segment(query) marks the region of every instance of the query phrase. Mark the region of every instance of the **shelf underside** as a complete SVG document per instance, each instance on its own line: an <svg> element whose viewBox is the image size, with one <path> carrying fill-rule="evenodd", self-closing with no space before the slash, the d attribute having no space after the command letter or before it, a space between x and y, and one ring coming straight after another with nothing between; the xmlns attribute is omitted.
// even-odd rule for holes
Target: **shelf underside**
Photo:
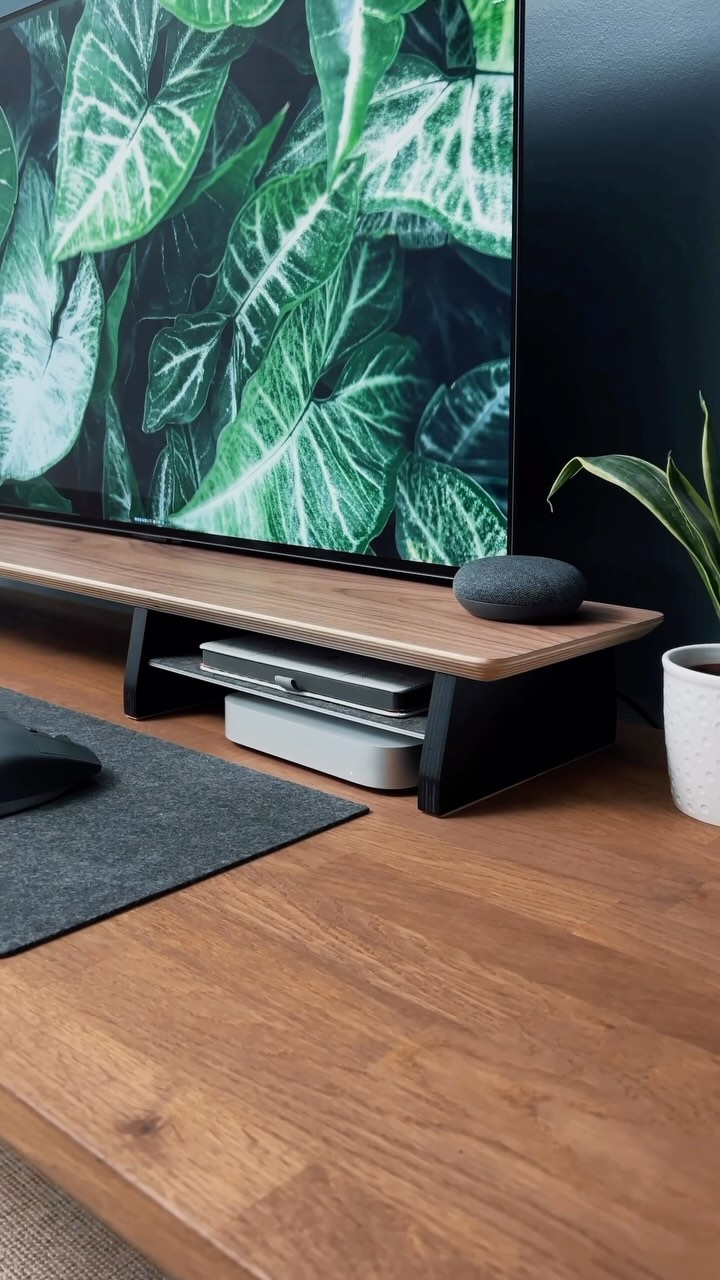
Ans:
<svg viewBox="0 0 720 1280"><path fill-rule="evenodd" d="M385 730L396 735L408 736L422 741L425 736L427 715L408 717L389 716L374 712L349 707L305 694L294 693L235 677L203 671L199 657L189 655L177 657L161 657L150 659L149 666L217 686L227 692L235 692L317 713L322 715L368 725Z"/></svg>

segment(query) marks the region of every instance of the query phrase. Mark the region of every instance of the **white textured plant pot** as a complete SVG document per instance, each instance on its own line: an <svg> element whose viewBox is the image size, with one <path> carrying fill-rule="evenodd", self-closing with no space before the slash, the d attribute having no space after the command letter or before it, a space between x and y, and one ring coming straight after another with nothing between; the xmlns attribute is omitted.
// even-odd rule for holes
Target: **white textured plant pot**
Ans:
<svg viewBox="0 0 720 1280"><path fill-rule="evenodd" d="M673 798L676 805L682 812L702 822L720 826L720 677L690 669L701 664L720 663L720 644L686 646L668 651L663 656L664 678L664 721L668 764Z"/></svg>

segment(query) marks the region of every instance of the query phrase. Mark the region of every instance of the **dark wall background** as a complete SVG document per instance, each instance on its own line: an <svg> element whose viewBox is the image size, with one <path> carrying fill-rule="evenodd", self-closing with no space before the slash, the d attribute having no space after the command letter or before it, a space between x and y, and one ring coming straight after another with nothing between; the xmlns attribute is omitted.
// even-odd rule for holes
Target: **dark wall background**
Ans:
<svg viewBox="0 0 720 1280"><path fill-rule="evenodd" d="M631 452L663 464L669 448L692 474L698 473L701 430L698 391L702 389L720 425L720 2L706 0L527 0L524 180L520 348L519 549L574 559L587 572L594 598L660 608L667 622L656 635L621 652L619 685L657 713L660 707L660 652L674 644L720 638L720 627L693 567L680 546L631 498L591 477L579 476L556 499L554 517L547 511L543 497L562 464L575 453Z"/></svg>

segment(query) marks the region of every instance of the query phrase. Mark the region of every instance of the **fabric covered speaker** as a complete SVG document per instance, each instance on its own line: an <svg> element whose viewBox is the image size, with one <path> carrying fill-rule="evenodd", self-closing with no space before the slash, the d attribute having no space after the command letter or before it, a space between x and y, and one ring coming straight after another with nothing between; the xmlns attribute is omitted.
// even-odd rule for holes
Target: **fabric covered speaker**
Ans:
<svg viewBox="0 0 720 1280"><path fill-rule="evenodd" d="M586 595L587 585L583 574L572 565L555 559L517 555L490 557L468 563L459 570L454 580L453 589L460 604L474 616L492 621L526 623L549 623L569 618L578 610Z"/></svg>

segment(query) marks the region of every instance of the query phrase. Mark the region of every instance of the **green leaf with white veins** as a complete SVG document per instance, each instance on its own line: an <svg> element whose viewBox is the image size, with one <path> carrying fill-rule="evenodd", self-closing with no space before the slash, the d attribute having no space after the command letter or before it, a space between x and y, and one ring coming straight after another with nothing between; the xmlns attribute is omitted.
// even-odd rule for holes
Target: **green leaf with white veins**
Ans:
<svg viewBox="0 0 720 1280"><path fill-rule="evenodd" d="M377 239L396 235L402 248L413 250L432 249L442 247L448 243L449 237L447 232L440 226L429 219L402 212L388 212L367 214L358 219L357 234Z"/></svg>
<svg viewBox="0 0 720 1280"><path fill-rule="evenodd" d="M220 30L233 25L244 27L256 27L267 21L280 9L283 0L162 0L163 7L189 26L209 31Z"/></svg>
<svg viewBox="0 0 720 1280"><path fill-rule="evenodd" d="M127 522L142 514L142 504L134 468L129 452L118 409L114 399L110 397L107 402L106 425L103 460L103 515L105 519Z"/></svg>
<svg viewBox="0 0 720 1280"><path fill-rule="evenodd" d="M512 74L514 70L515 40L515 10L516 0L465 0L465 5L472 25L475 51L475 65L480 70Z"/></svg>
<svg viewBox="0 0 720 1280"><path fill-rule="evenodd" d="M208 311L194 316L180 316L173 327L164 329L154 338L149 359L149 373L143 429L146 433L152 433L162 429L167 423L190 423L195 420L205 405L220 357L222 333L227 323L227 316L221 313Z"/></svg>
<svg viewBox="0 0 720 1280"><path fill-rule="evenodd" d="M11 223L18 193L18 166L16 149L13 134L6 116L0 107L0 248L3 243Z"/></svg>
<svg viewBox="0 0 720 1280"><path fill-rule="evenodd" d="M265 183L239 214L230 235L213 305L235 315L235 323L243 341L243 360L248 373L256 369L283 314L328 279L343 258L351 240L358 207L358 183L360 168L357 162L351 162L327 190L325 167L322 163L311 170Z"/></svg>
<svg viewBox="0 0 720 1280"><path fill-rule="evenodd" d="M376 336L358 345L362 335L379 331L398 310L397 262L386 246L375 245L353 253L328 284L311 295L286 318L257 374L247 383L237 419L220 436L216 462L191 503L171 521L178 527L258 540L360 551L384 528L392 510L396 472L406 448L406 439L429 389L419 370L419 350L412 341L394 335ZM334 365L346 361L331 396L318 400L313 392Z"/></svg>
<svg viewBox="0 0 720 1280"><path fill-rule="evenodd" d="M151 92L150 75L158 35L159 11L157 0L89 0L73 38L60 131L53 253L58 262L83 251L99 252L124 245L145 235L168 213L194 171L206 143L232 60L244 52L250 37L240 31L206 34L182 28L159 91Z"/></svg>
<svg viewBox="0 0 720 1280"><path fill-rule="evenodd" d="M514 121L512 76L479 73L472 77L448 77L420 58L400 58L379 87L367 119L362 146L365 157L362 211L375 212L400 209L432 218L459 241L481 251L507 257L511 255Z"/></svg>
<svg viewBox="0 0 720 1280"><path fill-rule="evenodd" d="M136 251L134 246L126 260L119 279L107 302L94 388L93 393L93 401L102 402L110 393L117 373L119 354L120 328L124 317L129 295L135 276Z"/></svg>
<svg viewBox="0 0 720 1280"><path fill-rule="evenodd" d="M440 387L426 408L418 430L416 448L421 455L455 467L474 480L489 493L503 510L507 510L509 466L508 444L510 384L510 361L500 360L479 366L460 377L453 385Z"/></svg>
<svg viewBox="0 0 720 1280"><path fill-rule="evenodd" d="M83 257L63 308L63 277L61 269L50 262L49 247L53 191L50 180L37 163L31 160L26 166L19 197L17 211L0 278L0 479L28 480L41 475L68 454L79 434L94 382L104 315L104 294L92 258Z"/></svg>
<svg viewBox="0 0 720 1280"><path fill-rule="evenodd" d="M474 64L473 32L466 8L462 0L434 0L425 4L413 14L409 22L404 47L406 53L418 55L427 59L437 66L449 71L463 70L467 72Z"/></svg>
<svg viewBox="0 0 720 1280"><path fill-rule="evenodd" d="M336 325L334 334L324 333L323 342L328 368L349 354L353 348L367 338L378 334L391 327L401 315L403 296L403 277L401 256L392 242L379 246L360 241L351 247L342 265L326 285L327 305L324 310L326 324ZM238 417L242 387L241 364L241 341L235 328L231 348L217 372L205 412L209 419L203 435L217 441L223 429ZM203 419L199 419L190 430L197 436ZM337 316L340 305L342 309L342 321L338 325Z"/></svg>
<svg viewBox="0 0 720 1280"><path fill-rule="evenodd" d="M463 564L472 559L505 554L507 550L507 522L496 504L481 487L455 468L410 454L399 471L397 486L396 539L399 553L404 559L454 566Z"/></svg>
<svg viewBox="0 0 720 1280"><path fill-rule="evenodd" d="M229 80L216 111L206 145L193 176L193 182L210 175L244 145L261 126L260 116L250 102L242 95L233 82Z"/></svg>
<svg viewBox="0 0 720 1280"><path fill-rule="evenodd" d="M480 72L472 76L447 76L424 58L400 55L377 89L356 152L364 158L360 205L361 213L405 212L432 219L458 242L482 252L510 258L512 247L514 108L512 75ZM326 154L326 139L319 96L311 94L306 109L301 113L270 172L273 176L311 165Z"/></svg>
<svg viewBox="0 0 720 1280"><path fill-rule="evenodd" d="M169 216L148 238L141 264L142 275L150 274L148 285L149 313L167 318L185 311L190 306L193 287L200 277L212 278L218 271L224 255L230 229L239 208L243 206L251 191L257 175L264 165L285 114L282 110L272 121L257 133L253 140L217 166L213 171L191 181Z"/></svg>
<svg viewBox="0 0 720 1280"><path fill-rule="evenodd" d="M30 54L41 62L56 88L62 93L65 87L68 55L64 37L60 26L58 10L53 9L37 14L14 27L16 36Z"/></svg>
<svg viewBox="0 0 720 1280"><path fill-rule="evenodd" d="M403 293L402 256L391 241L383 244L359 241L353 245L342 263L324 287L322 302L315 310L320 327L319 338L323 356L324 371L344 360L362 343L388 330L399 320L402 309Z"/></svg>
<svg viewBox="0 0 720 1280"><path fill-rule="evenodd" d="M170 319L190 309L192 289L199 275L206 270L216 271L224 253L229 229L240 205L231 206L236 194L231 191L225 166L231 159L239 157L248 141L260 127L260 119L256 111L229 80L217 110L207 142L194 175L164 220L142 241L138 251L138 290L143 298L144 317ZM221 175L218 180L224 193L221 210L219 200L214 202L212 221L202 220L202 207L189 216L185 211L187 203L196 199L204 182L211 181L215 175Z"/></svg>
<svg viewBox="0 0 720 1280"><path fill-rule="evenodd" d="M284 314L326 280L341 261L351 240L358 202L358 171L354 164L347 167L329 192L325 185L325 165L264 184L237 217L231 232L214 299L208 311L179 318L174 327L162 330L154 340L150 356L150 371L144 431L156 431L169 422L191 423L203 409L218 360L224 324L233 319L240 345L239 366L245 379L257 369Z"/></svg>
<svg viewBox="0 0 720 1280"><path fill-rule="evenodd" d="M198 429L199 423L189 427L172 427L168 429L166 445L157 461L151 488L151 514L154 521L162 524L167 522L171 514L191 501L214 461L215 442L210 432Z"/></svg>
<svg viewBox="0 0 720 1280"><path fill-rule="evenodd" d="M404 13L419 4L422 0L307 0L307 19L312 54L322 94L327 133L330 176L334 175L358 142L372 97L380 81L397 56L405 30Z"/></svg>
<svg viewBox="0 0 720 1280"><path fill-rule="evenodd" d="M0 487L0 505L15 506L35 511L46 510L68 514L72 514L72 503L61 495L43 476L27 482L10 482Z"/></svg>

